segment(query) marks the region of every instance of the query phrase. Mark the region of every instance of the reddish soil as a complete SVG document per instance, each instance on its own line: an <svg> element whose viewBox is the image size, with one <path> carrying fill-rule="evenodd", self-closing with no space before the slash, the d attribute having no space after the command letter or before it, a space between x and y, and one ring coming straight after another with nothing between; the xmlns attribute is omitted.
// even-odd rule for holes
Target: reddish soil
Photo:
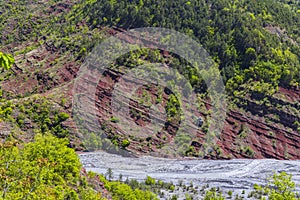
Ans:
<svg viewBox="0 0 300 200"><path fill-rule="evenodd" d="M211 152L207 158L215 159L240 158L265 158L288 159L300 159L300 134L295 130L285 127L283 124L279 125L272 123L266 123L264 117L249 115L246 116L243 112L236 110L230 110L227 115L223 131L217 141L217 143L223 153L219 155L215 152ZM111 105L111 95L114 85L122 74L110 70L106 75L105 80L101 80L98 85L96 104L100 123L104 122L110 124L113 130L112 135L117 133L122 137L126 136L127 133L117 128L115 124L109 122L112 116ZM159 151L158 144L164 144L167 142L171 142L176 133L176 127L178 124L170 124L171 129L166 128L161 132L154 133L156 132L153 130L145 129L143 130L147 135L152 136L150 143L151 143L151 148L147 145L145 138L141 140L133 140L129 148L130 150L145 153L151 153ZM148 113L148 109L131 100L132 103L128 106L135 110L139 110L145 113L142 117L122 116L126 118L126 117L134 123L142 127L150 121ZM202 130L192 129L191 130L196 137L190 144L200 151L204 140L205 134ZM155 90L148 90L152 96L156 96ZM163 102L167 102L168 95L164 94L163 98ZM166 140L162 140L161 133L168 138ZM251 149L250 152L245 150L247 148ZM299 118L299 116L295 116L294 117ZM241 133L244 131L244 135Z"/></svg>
<svg viewBox="0 0 300 200"><path fill-rule="evenodd" d="M246 99L247 105L241 110L230 110L227 114L224 128L220 136L216 138L216 143L221 151L214 147L205 158L212 159L245 158L265 158L288 159L300 159L300 134L293 123L300 120L300 116L291 112L278 109L274 107L266 107L258 104L254 101L250 99ZM15 78L11 78L3 82L2 89L11 93L13 97L19 95L38 93L55 93L53 89L58 88L57 92L62 92L67 95L70 102L72 97L72 88L70 84L75 77L80 66L81 65L69 59L67 54L62 58L58 51L49 47L45 44L36 50L27 54L26 63L20 63L23 59L23 55L17 56L16 61L17 65L13 68ZM117 128L116 123L111 122L112 113L111 108L111 99L114 86L118 81L122 74L115 71L111 70L106 72L105 79L100 81L97 86L95 104L98 109L98 114L99 122L108 124L112 130L107 134L111 136L116 135L121 138L130 138L131 143L128 149L138 153L159 155L160 147L173 142L178 128L179 119L175 119L169 123L165 123L163 129L159 131L146 128L150 121L149 107L142 104L133 99L129 100L130 115L123 117L129 120L134 124L144 129L145 134L150 137L142 138L129 137L127 133L122 130ZM299 110L300 92L297 88L290 89L280 88L272 101L287 105ZM201 129L197 129L191 126L190 131L196 137L189 143L199 152L203 149L203 144L206 133ZM157 98L157 88L153 87L148 88L144 87L137 91L136 96L142 95L142 89L147 91L150 97L152 104ZM162 108L166 105L169 95L164 91L161 102ZM278 114L278 117L267 123L266 116L273 116ZM129 42L135 42L135 37L126 36L124 39ZM74 129L74 123L70 121L66 123L67 127ZM71 113L72 106L71 103L64 108ZM159 116L151 116L161 122L166 121ZM108 29L111 34L116 34L119 30ZM205 105L208 110L210 106L208 99ZM41 66L34 65L42 61L45 63ZM60 63L56 63L55 59L60 59ZM67 84L67 87L63 90L60 89ZM169 56L168 52L164 52L165 56ZM199 113L204 117L207 113ZM139 111L140 115L136 114Z"/></svg>
<svg viewBox="0 0 300 200"><path fill-rule="evenodd" d="M223 131L217 141L217 143L223 153L219 154L213 151L206 157L211 159L222 158L265 158L288 159L300 159L300 135L293 123L300 120L300 116L289 113L273 107L267 108L250 99L246 99L248 105L244 108L247 112L240 110L230 110L227 114L227 116ZM100 97L95 101L98 108L99 121L107 123L112 116L110 107L111 95L114 85L122 74L114 71L107 72L106 80L101 80L98 85L98 90L96 96ZM177 124L169 124L171 129L165 128L163 134L167 138L163 141L159 131L155 136L150 139L151 147L142 144L145 140L133 140L129 148L131 150L147 153L160 150L156 147L167 142L172 143L176 129ZM291 89L280 88L277 95L285 98L280 98L274 97L269 100L287 104L297 109L300 98L299 89L295 88ZM147 114L140 118L128 116L134 123L142 127L149 122L146 108L142 108L136 101L129 106L137 110L141 110ZM191 145L197 150L201 150L202 144L206 134L202 131L196 130L191 130L197 138L195 141L191 141ZM266 115L279 115L279 119L270 122L266 122ZM135 41L135 36L131 37L127 35L121 38L130 43ZM122 132L122 130L117 130L113 123L110 123L115 131L123 136L127 134ZM156 134L151 130L143 129L147 134L151 135ZM119 31L124 31L117 29L111 30L110 34L115 34ZM149 91L152 97L158 95L153 91ZM163 102L167 101L168 95L164 94ZM205 106L210 107L209 102Z"/></svg>

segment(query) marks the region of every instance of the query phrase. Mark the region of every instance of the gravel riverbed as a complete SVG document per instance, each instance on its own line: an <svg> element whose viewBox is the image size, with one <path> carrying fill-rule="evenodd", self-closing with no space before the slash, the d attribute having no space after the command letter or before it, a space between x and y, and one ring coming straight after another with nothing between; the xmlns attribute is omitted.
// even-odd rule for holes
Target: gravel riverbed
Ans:
<svg viewBox="0 0 300 200"><path fill-rule="evenodd" d="M119 155L111 154L104 152L94 152L92 153L87 153L79 154L81 162L86 169L99 173L105 174L108 168L111 168L115 179L118 179L120 173L125 178L133 178L139 181L144 181L147 175L165 182L172 182L176 184L181 181L186 184L190 184L192 182L194 186L199 186L199 188L205 185L209 184L210 187L220 187L222 191L227 191L231 190L235 193L240 193L244 190L246 194L253 189L253 183L265 184L269 176L276 172L284 171L293 175L293 181L300 185L300 161L277 160L269 159L256 160L244 159L222 160L210 160L188 159L181 160L179 159L169 159L144 156L136 158L128 157L123 157ZM297 191L300 192L300 187L298 184Z"/></svg>

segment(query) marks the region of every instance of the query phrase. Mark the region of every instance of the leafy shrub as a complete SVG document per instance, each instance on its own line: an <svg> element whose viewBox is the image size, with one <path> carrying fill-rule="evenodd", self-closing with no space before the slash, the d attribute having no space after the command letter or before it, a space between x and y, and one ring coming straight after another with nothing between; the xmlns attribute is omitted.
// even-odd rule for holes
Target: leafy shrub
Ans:
<svg viewBox="0 0 300 200"><path fill-rule="evenodd" d="M266 186L260 186L256 184L254 186L255 191L258 193L263 193L270 200L295 200L300 199L296 197L295 188L295 182L292 181L292 176L284 172L278 173L280 174L275 173L271 178Z"/></svg>
<svg viewBox="0 0 300 200"><path fill-rule="evenodd" d="M81 164L77 155L73 149L67 147L68 141L67 139L59 139L48 133L43 135L39 134L35 135L35 141L24 145L24 147L17 147L17 143L12 139L8 139L5 143L0 145L0 172L1 177L0 182L0 195L5 199L80 199L102 199L100 194L99 194L87 186L87 184L79 184L84 182L83 178L80 176ZM77 189L74 189L75 184Z"/></svg>
<svg viewBox="0 0 300 200"><path fill-rule="evenodd" d="M126 138L124 141L123 139L121 146L122 144L122 148L125 148L129 146L130 144L130 140L129 142Z"/></svg>
<svg viewBox="0 0 300 200"><path fill-rule="evenodd" d="M0 53L0 68L9 69L10 69L14 62L14 58L9 54L5 54L1 52Z"/></svg>
<svg viewBox="0 0 300 200"><path fill-rule="evenodd" d="M214 190L209 190L205 193L204 200L223 200L225 199L222 195L221 193L218 193Z"/></svg>
<svg viewBox="0 0 300 200"><path fill-rule="evenodd" d="M110 121L114 123L118 123L120 120L119 119L115 117L111 117Z"/></svg>
<svg viewBox="0 0 300 200"><path fill-rule="evenodd" d="M155 185L155 181L156 183L155 179L149 176L147 176L145 182L146 185Z"/></svg>
<svg viewBox="0 0 300 200"><path fill-rule="evenodd" d="M145 191L135 188L137 189L131 189L133 188L128 185L123 183L121 183L118 181L114 181L110 182L106 180L103 176L99 176L100 180L104 183L106 189L112 193L112 196L113 200L117 200L121 199L126 200L158 200L158 197L157 199L156 195L149 191ZM136 183L138 184L139 183L135 180Z"/></svg>

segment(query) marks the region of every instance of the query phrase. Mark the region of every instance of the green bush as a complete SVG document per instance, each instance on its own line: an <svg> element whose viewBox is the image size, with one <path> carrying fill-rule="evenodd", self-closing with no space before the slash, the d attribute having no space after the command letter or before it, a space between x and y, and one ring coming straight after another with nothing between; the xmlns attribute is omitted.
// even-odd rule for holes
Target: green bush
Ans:
<svg viewBox="0 0 300 200"><path fill-rule="evenodd" d="M85 184L79 184L84 182L84 179L80 176L81 165L79 158L73 149L67 147L68 143L69 143L67 139L59 139L48 133L43 135L39 134L35 135L35 141L24 145L24 147L18 147L16 141L9 139L4 143L0 145L0 196L4 199L32 199L36 200L43 199L96 199L102 199L100 195Z"/></svg>
<svg viewBox="0 0 300 200"><path fill-rule="evenodd" d="M218 193L214 190L210 190L206 191L204 198L204 200L223 200L225 199L222 195L221 193Z"/></svg>
<svg viewBox="0 0 300 200"><path fill-rule="evenodd" d="M255 151L249 146L248 146L244 148L243 151L245 153L250 157L253 157L255 155Z"/></svg>
<svg viewBox="0 0 300 200"><path fill-rule="evenodd" d="M119 119L115 117L111 117L110 121L114 123L118 123L120 120Z"/></svg>
<svg viewBox="0 0 300 200"><path fill-rule="evenodd" d="M156 182L155 179L149 176L147 176L145 182L146 185L155 185Z"/></svg>
<svg viewBox="0 0 300 200"><path fill-rule="evenodd" d="M285 172L278 173L280 174L275 173L271 178L266 186L260 186L256 184L254 186L255 192L265 194L266 197L270 200L296 200L300 199L300 198L296 197L295 188L296 184L292 180L292 176L288 174Z"/></svg>
<svg viewBox="0 0 300 200"><path fill-rule="evenodd" d="M137 189L131 189L133 188L128 185L123 183L121 183L118 181L114 181L110 182L106 180L103 176L99 176L101 181L104 183L106 189L112 193L112 199L115 200L123 199L124 200L158 200L158 197L157 199L156 195L149 191L145 191L135 188Z"/></svg>
<svg viewBox="0 0 300 200"><path fill-rule="evenodd" d="M129 141L125 139L124 141L123 139L121 146L122 144L122 148L125 148L129 146L130 145L130 141Z"/></svg>
<svg viewBox="0 0 300 200"><path fill-rule="evenodd" d="M10 69L13 64L14 64L14 58L9 54L5 54L1 52L0 53L0 68L9 69Z"/></svg>

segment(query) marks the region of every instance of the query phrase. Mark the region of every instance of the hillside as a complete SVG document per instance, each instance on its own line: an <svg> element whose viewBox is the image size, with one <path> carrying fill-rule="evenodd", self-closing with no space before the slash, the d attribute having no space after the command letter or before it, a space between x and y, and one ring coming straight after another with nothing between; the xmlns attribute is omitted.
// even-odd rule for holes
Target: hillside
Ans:
<svg viewBox="0 0 300 200"><path fill-rule="evenodd" d="M0 114L1 118L1 138L5 139L10 134L22 143L30 141L37 132L43 133L49 131L61 138L68 137L71 141L70 146L78 150L105 148L95 139L100 133L90 133L93 137L88 141L83 140L84 133L76 131L73 109L73 86L78 71L93 48L107 37L116 35L129 29L141 27L165 27L184 33L200 43L218 65L226 88L228 109L223 131L217 134L214 144L205 144L206 138L215 137L208 130L211 114L211 105L207 89L202 78L187 61L171 52L165 52L158 50L144 49L127 54L118 59L107 72L104 79L98 83L95 101L97 116L106 137L114 144L137 154L147 154L159 156L174 156L163 152L164 146L171 146L176 143L188 143L179 151L179 156L192 156L211 159L254 158L299 159L300 155L300 102L300 65L299 61L300 51L300 7L297 1L279 1L267 0L258 2L253 0L235 1L158 1L148 0L121 2L109 1L52 0L48 1L4 1L0 3L0 30L1 34L0 51L11 54L15 58L15 63L10 70L3 70L0 76L2 93ZM119 119L113 116L110 103L114 86L127 70L141 63L155 62L164 63L168 66L179 70L191 84L198 96L199 101L197 113L204 118L204 125L199 129L193 128L189 134L193 135L193 139L181 137L176 141L176 132L180 123L180 99L174 97L174 93L153 85L142 87L130 101L131 115L121 117L131 119L133 125L143 128L150 122L149 107L153 104L161 104L161 112L166 111L168 120L161 131L146 128L143 136L130 135L127 131L118 128ZM130 35L125 39L130 43L137 43L136 39Z"/></svg>

